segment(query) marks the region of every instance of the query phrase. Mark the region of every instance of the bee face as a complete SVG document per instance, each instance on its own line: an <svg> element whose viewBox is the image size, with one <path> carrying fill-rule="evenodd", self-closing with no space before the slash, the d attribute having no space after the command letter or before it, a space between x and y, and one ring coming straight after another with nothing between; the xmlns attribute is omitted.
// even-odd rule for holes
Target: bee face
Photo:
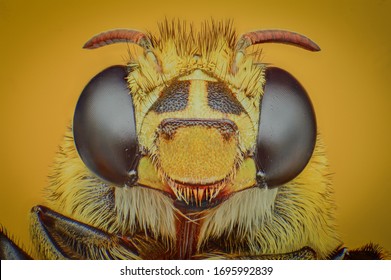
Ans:
<svg viewBox="0 0 391 280"><path fill-rule="evenodd" d="M189 32L181 26L162 25L158 37L131 30L114 30L97 35L87 42L85 48L93 48L119 41L125 41L137 44L144 49L144 54L131 56L128 66L111 66L98 74L85 87L77 104L73 124L73 136L66 140L52 176L53 180L48 188L50 205L54 210L110 233L132 236L142 234L171 245L154 248L160 252L170 252L172 258L190 258L196 253L220 250L227 252L246 251L258 254L291 252L305 246L310 239L315 249L325 256L338 242L331 219L323 219L323 209L332 217L328 180L323 178L328 169L320 146L316 145L316 124L314 112L307 92L292 75L281 69L260 63L257 53L246 53L248 45L271 41L286 43L316 51L314 43L305 37L288 31L263 31L248 33L237 39L231 26L219 24L204 27L199 33ZM143 257L149 257L149 251L142 245ZM322 225L316 224L312 221L322 221ZM276 237L285 241L277 242Z"/></svg>
<svg viewBox="0 0 391 280"><path fill-rule="evenodd" d="M199 210L216 206L237 192L256 187L271 187L282 184L296 177L306 165L314 149L316 130L315 119L311 104L305 91L293 77L279 69L269 69L263 64L255 63L258 57L254 55L244 56L242 41L236 42L231 30L217 27L215 33L211 30L200 33L200 39L184 33L177 37L167 26L160 38L146 37L134 31L114 31L117 36L126 33L146 49L144 56L133 57L127 68L126 67L105 70L91 81L82 94L75 113L74 130L76 146L85 164L100 177L120 185L145 187L160 191L174 199L174 204L178 207ZM89 41L89 46L102 45L102 39L107 41L108 32ZM274 76L266 84L265 75Z"/></svg>
<svg viewBox="0 0 391 280"><path fill-rule="evenodd" d="M246 154L250 153L256 138L254 123L235 94L224 81L209 75L200 69L194 69L191 73L177 78L159 92L156 100L149 109L141 122L140 135L140 142L147 151L145 160L152 162L147 166L153 166L162 182L159 187L165 192L174 194L178 200L195 207L205 207L214 205L236 189L253 186L255 182L255 172L239 182L235 182L236 174L243 168L242 164ZM152 183L149 187L156 188ZM144 178L140 177L141 183Z"/></svg>

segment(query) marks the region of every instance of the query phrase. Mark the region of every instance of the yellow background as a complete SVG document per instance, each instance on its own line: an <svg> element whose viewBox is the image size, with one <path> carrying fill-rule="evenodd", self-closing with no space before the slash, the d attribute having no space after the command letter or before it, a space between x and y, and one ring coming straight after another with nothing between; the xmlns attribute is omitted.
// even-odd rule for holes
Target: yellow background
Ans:
<svg viewBox="0 0 391 280"><path fill-rule="evenodd" d="M380 243L391 251L391 146L390 115L391 49L391 5L390 1L260 1L239 0L235 1L114 1L30 1L0 0L0 119L1 123L0 156L0 223L22 243L28 246L28 212L33 205L44 203L42 190L47 181L46 176L64 132L70 122L77 99L85 84L98 72L109 65L126 63L127 47L123 44L91 51L81 49L85 41L95 34L108 29L122 27L155 31L157 21L174 17L198 23L205 19L233 19L239 33L265 28L278 28L287 29L307 35L321 46L321 53L312 53L288 46L269 44L263 46L263 60L290 71L307 89L312 99L317 115L319 129L326 143L334 181L337 217L341 235L347 246L356 247L370 241Z"/></svg>

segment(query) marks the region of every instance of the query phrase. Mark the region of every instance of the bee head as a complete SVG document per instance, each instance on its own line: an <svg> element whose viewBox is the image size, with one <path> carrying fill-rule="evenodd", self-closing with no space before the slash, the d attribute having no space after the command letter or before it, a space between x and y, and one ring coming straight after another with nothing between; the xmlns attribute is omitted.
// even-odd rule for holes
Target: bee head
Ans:
<svg viewBox="0 0 391 280"><path fill-rule="evenodd" d="M160 35L156 37L132 30L115 30L102 33L94 37L86 43L85 48L94 48L113 43L126 41L137 44L144 49L144 54L133 58L127 66L114 66L104 70L92 79L83 91L76 107L73 125L75 143L81 159L90 170L103 179L118 186L140 186L159 190L172 197L177 207L199 210L214 207L237 192L253 188L274 188L292 180L305 168L313 152L316 136L316 123L313 109L306 91L294 77L284 70L259 63L257 54L246 54L247 47L264 42L273 42L290 44L314 51L319 50L318 46L306 37L289 31L273 30L250 32L238 38L230 25L219 24L205 25L198 34L179 26L170 26L166 23L160 26Z"/></svg>

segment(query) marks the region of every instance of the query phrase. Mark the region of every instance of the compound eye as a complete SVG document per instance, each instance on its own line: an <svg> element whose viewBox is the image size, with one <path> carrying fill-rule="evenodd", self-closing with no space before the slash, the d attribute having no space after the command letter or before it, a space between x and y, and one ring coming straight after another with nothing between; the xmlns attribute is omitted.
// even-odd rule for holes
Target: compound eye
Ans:
<svg viewBox="0 0 391 280"><path fill-rule="evenodd" d="M126 81L127 72L125 66L113 66L104 70L95 76L87 85L81 94L76 106L73 123L73 129L75 145L80 156L85 165L94 173L103 179L112 183L119 185L129 184L129 182L134 180L135 172L138 162L138 145L136 129L134 109L132 99Z"/></svg>
<svg viewBox="0 0 391 280"><path fill-rule="evenodd" d="M300 83L290 74L284 70L272 67L266 70L266 81L263 97L261 101L261 109L255 158L258 166L258 173L264 183L269 187L274 187L279 186L290 181L300 174L307 164L311 157L315 146L317 133L315 113L308 95Z"/></svg>

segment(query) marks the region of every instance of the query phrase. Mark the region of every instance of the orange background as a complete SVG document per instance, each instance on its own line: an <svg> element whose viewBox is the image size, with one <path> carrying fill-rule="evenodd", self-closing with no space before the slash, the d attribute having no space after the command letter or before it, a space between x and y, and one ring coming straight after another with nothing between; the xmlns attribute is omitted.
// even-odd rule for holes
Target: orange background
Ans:
<svg viewBox="0 0 391 280"><path fill-rule="evenodd" d="M269 44L263 46L263 60L290 71L307 89L312 99L317 115L319 129L326 143L334 181L338 223L342 238L349 247L356 247L370 241L380 243L391 251L391 146L390 115L391 95L389 87L391 68L391 38L389 30L391 23L391 1L249 1L153 1L30 1L0 0L0 33L2 37L0 45L0 118L1 124L0 151L1 158L0 167L0 223L22 243L29 247L28 212L33 205L44 203L42 190L47 181L46 177L58 146L66 129L70 122L77 99L84 86L94 75L107 66L126 63L127 47L123 43L93 51L82 50L81 45L94 34L113 28L124 27L142 30L156 30L156 22L168 18L186 19L197 24L206 19L233 19L239 34L256 29L277 28L287 29L307 35L321 46L321 53L312 53L288 46Z"/></svg>

